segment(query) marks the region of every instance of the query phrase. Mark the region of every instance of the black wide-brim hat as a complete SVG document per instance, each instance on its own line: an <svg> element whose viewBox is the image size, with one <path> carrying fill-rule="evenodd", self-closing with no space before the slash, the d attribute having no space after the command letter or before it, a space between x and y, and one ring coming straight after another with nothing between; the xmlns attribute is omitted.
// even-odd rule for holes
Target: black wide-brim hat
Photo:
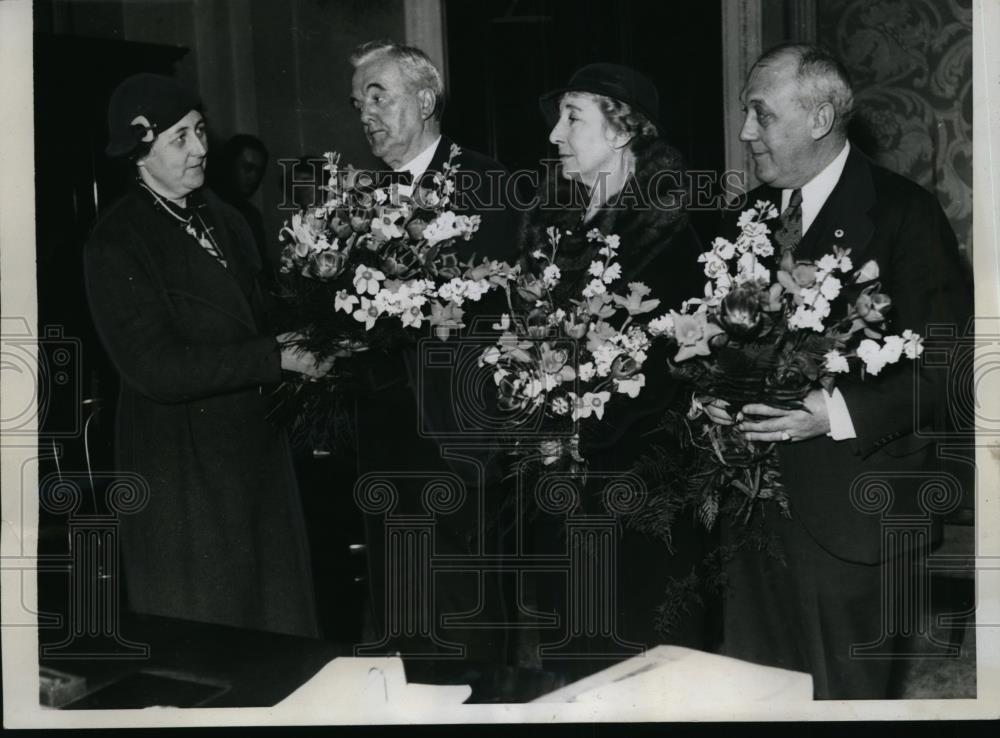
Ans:
<svg viewBox="0 0 1000 738"><path fill-rule="evenodd" d="M564 94L571 92L585 92L609 97L627 104L633 109L641 113L654 124L662 136L663 129L659 119L659 97L656 87L648 77L629 67L608 63L596 63L582 67L573 74L566 86L543 94L539 99L539 105L548 124L553 127L559 119L559 101Z"/></svg>
<svg viewBox="0 0 1000 738"><path fill-rule="evenodd" d="M171 77L149 73L140 73L126 78L113 92L109 101L108 116L109 142L105 152L112 157L126 156L137 150L141 143L153 141L156 136L171 127L193 110L201 110L201 102L197 96Z"/></svg>

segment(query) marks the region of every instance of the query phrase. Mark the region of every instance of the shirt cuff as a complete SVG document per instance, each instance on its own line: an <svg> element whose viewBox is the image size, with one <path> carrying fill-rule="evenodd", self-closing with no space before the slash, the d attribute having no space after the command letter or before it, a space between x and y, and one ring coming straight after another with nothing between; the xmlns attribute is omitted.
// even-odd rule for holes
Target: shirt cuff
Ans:
<svg viewBox="0 0 1000 738"><path fill-rule="evenodd" d="M839 389L835 389L831 395L823 390L822 395L825 401L830 425L830 430L827 435L838 441L856 438L856 433L845 401Z"/></svg>

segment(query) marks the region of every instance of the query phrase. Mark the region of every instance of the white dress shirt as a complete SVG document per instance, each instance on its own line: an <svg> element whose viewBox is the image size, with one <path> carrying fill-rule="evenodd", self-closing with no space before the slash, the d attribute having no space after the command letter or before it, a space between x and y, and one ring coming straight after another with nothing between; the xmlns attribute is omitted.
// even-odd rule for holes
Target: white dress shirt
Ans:
<svg viewBox="0 0 1000 738"><path fill-rule="evenodd" d="M398 172L405 171L409 172L412 176L414 183L422 175L426 172L433 158L437 148L441 140L440 134L431 144L412 159L394 170ZM401 195L411 196L413 191L413 185L399 185L399 191Z"/></svg>
<svg viewBox="0 0 1000 738"><path fill-rule="evenodd" d="M850 143L846 141L843 150L822 171L801 188L802 198L802 235L806 233L839 181L844 169L850 150ZM829 418L830 430L827 434L835 440L844 440L856 438L856 433L845 401L839 389L835 389L831 395L823 391ZM787 208L793 190L785 188L782 192L782 211Z"/></svg>

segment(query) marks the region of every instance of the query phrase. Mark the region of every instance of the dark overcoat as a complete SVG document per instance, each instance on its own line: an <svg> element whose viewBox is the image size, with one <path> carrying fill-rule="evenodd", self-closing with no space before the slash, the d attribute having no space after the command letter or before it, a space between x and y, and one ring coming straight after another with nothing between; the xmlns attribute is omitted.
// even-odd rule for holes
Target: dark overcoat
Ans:
<svg viewBox="0 0 1000 738"><path fill-rule="evenodd" d="M280 380L280 352L274 337L265 330L260 288L257 282L260 263L249 227L239 213L205 189L188 197L199 202L229 268L224 267L191 237L138 186L105 213L86 247L85 267L88 296L98 333L122 380L116 422L116 457L120 469L140 474L149 484L149 499L139 512L121 518L121 548L130 606L139 612L308 636L317 635L312 584L301 506L285 433L267 421L267 386Z"/></svg>

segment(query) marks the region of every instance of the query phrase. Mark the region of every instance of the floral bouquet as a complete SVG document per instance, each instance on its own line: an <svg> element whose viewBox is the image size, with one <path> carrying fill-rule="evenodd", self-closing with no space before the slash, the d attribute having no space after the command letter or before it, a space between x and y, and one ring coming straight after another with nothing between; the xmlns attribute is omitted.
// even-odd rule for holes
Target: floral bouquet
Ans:
<svg viewBox="0 0 1000 738"><path fill-rule="evenodd" d="M513 413L522 412L520 423L541 413L542 425L536 440L519 442L516 455L539 458L544 466L559 464L580 472L587 467L580 450L580 423L600 422L609 404L640 395L646 379L641 372L652 340L644 317L657 308L660 301L650 296L650 288L638 282L621 285L621 266L616 260L619 247L618 235L605 235L595 228L587 234L588 240L600 242L599 257L589 265L589 282L577 293L560 300L557 294L562 276L556 262L560 238L557 228L548 228L548 246L531 254L541 273L511 273L506 288L510 314L504 314L496 328L503 332L496 344L487 348L480 357L480 366L492 365L501 409ZM519 422L516 418L511 424L515 431Z"/></svg>
<svg viewBox="0 0 1000 738"><path fill-rule="evenodd" d="M377 187L371 173L340 166L338 154L327 153L324 169L328 174L325 202L295 214L280 232L284 247L281 258L280 295L299 324L305 324L302 347L326 357L343 348L371 347L403 334L400 329L421 328L426 320L443 341L451 331L462 327L463 302L480 300L484 294L504 282L499 276L510 272L507 265L486 260L475 265L473 255L461 262L456 244L470 239L480 226L480 216L457 215L451 208L459 148L453 145L442 172L435 174L427 186L417 186L411 196L400 195L399 186Z"/></svg>
<svg viewBox="0 0 1000 738"><path fill-rule="evenodd" d="M711 528L721 507L748 519L758 501L773 499L787 516L788 502L782 487L773 445L749 441L733 426L719 426L704 416L701 400L707 396L727 401L734 412L747 403L759 402L782 408L802 408L804 395L819 386L832 393L837 376L856 369L862 377L875 374L904 356L914 360L922 351L922 338L908 330L898 335L884 335L885 316L892 299L880 291L878 264L872 260L855 269L848 249L834 248L817 261L797 261L790 252L775 256L767 222L779 216L775 207L763 200L741 214L738 223L741 231L734 243L719 237L701 257L707 278L703 297L686 301L679 312L672 311L649 322L650 335L668 339L676 349L668 367L672 374L693 384L694 393L684 432L684 443L692 453L683 456L685 468L676 470L676 477L684 480L689 501L696 503L704 523Z"/></svg>
<svg viewBox="0 0 1000 738"><path fill-rule="evenodd" d="M375 353L415 340L415 332L431 325L436 336L445 341L452 331L463 328L463 303L480 301L486 293L504 283L512 267L485 259L476 264L474 254L461 258L462 243L469 241L480 225L480 217L456 214L452 203L459 150L454 144L442 171L426 178L409 196L401 193L398 185L380 186L372 173L341 165L339 154L326 153L324 201L293 215L280 232L283 248L277 285L283 326L297 331L296 345L317 355L321 359L367 351ZM345 386L350 374L335 364L334 371L316 383L293 376L282 383L281 395L298 397L298 405L322 403L322 394Z"/></svg>

